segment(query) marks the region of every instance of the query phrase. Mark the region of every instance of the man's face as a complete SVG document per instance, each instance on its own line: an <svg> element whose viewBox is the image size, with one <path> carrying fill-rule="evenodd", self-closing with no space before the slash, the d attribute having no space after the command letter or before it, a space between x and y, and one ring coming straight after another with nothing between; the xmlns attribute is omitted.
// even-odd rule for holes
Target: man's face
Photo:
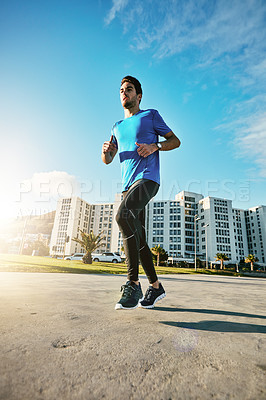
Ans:
<svg viewBox="0 0 266 400"><path fill-rule="evenodd" d="M133 84L129 82L124 82L120 89L120 97L121 103L124 108L131 108L139 104L142 96L139 93L137 96L136 90Z"/></svg>

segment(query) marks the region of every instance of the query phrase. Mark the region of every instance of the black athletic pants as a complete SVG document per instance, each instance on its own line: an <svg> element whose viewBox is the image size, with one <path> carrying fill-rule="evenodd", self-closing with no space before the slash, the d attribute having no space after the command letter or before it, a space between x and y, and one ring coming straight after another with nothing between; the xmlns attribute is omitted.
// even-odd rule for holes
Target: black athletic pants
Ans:
<svg viewBox="0 0 266 400"><path fill-rule="evenodd" d="M122 234L124 250L126 255L126 261L128 269L128 281L138 281L139 265L139 261L140 261L150 283L154 283L158 279L156 274L150 249L146 241L145 224L145 207L148 203L156 194L160 185L153 181L145 179L140 179L131 186L127 192L123 192L123 199L121 203L116 216L116 220Z"/></svg>

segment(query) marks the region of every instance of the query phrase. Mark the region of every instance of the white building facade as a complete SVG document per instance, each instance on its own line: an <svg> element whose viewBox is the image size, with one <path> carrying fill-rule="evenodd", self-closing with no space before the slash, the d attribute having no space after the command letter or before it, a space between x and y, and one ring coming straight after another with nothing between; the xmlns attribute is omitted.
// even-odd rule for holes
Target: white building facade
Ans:
<svg viewBox="0 0 266 400"><path fill-rule="evenodd" d="M182 222L183 229L182 234L182 254L184 258L190 258L194 257L195 253L195 236L196 238L196 252L199 256L199 249L198 226L197 220L198 216L198 207L199 201L203 198L202 194L197 193L193 192L183 191L178 193L175 197L176 200L179 201L180 205L184 210L183 214L184 216Z"/></svg>
<svg viewBox="0 0 266 400"><path fill-rule="evenodd" d="M70 239L79 236L79 228L83 231L88 231L90 211L90 205L83 200L77 197L73 197L71 198L63 198L58 201L57 206L50 244L50 253L53 255L57 255L70 254L81 251L81 246Z"/></svg>
<svg viewBox="0 0 266 400"><path fill-rule="evenodd" d="M266 262L266 206L260 206L245 210L233 208L231 200L212 197L203 198L202 194L186 191L182 191L175 196L175 200L159 201L152 199L146 208L146 223L147 241L150 247L160 244L171 257L194 258L196 249L196 255L203 260L214 261L217 253L225 253L232 263L239 263L249 254L255 254L261 264ZM57 206L55 220L50 243L51 254L68 255L77 252L84 252L80 245L71 239L80 235L79 229L88 232L92 231L96 234L102 233L105 238L97 252L104 252L109 251L122 253L123 240L115 219L122 197L121 193L117 193L114 203L90 204L78 197L59 199ZM70 240L66 241L68 235Z"/></svg>
<svg viewBox="0 0 266 400"><path fill-rule="evenodd" d="M266 206L257 206L245 211L246 230L247 234L248 248L248 253L253 254L258 258L261 263L266 263L266 228L265 230L266 224Z"/></svg>
<svg viewBox="0 0 266 400"><path fill-rule="evenodd" d="M90 208L91 212L90 213L89 228L87 232L93 231L94 234L102 233L104 239L101 243L101 247L100 247L95 251L96 253L109 252L111 251L112 229L114 225L113 222L113 211L114 203L106 203L102 204L91 205Z"/></svg>
<svg viewBox="0 0 266 400"><path fill-rule="evenodd" d="M78 197L74 197L70 198L63 198L58 201L52 234L50 244L50 254L60 256L83 252L81 245L71 239L78 237L81 239L80 231L87 232L93 231L95 235L102 232L104 239L100 248L96 252L102 253L100 252L110 251L111 246L111 242L113 222L113 203L107 204L97 204L92 205L83 200Z"/></svg>
<svg viewBox="0 0 266 400"><path fill-rule="evenodd" d="M199 201L198 212L199 217L198 224L199 246L199 254L205 254L204 260L213 261L217 253L224 253L233 262L239 262L244 259L247 254L247 240L244 214L244 210L233 209L231 200L209 197L207 197Z"/></svg>
<svg viewBox="0 0 266 400"><path fill-rule="evenodd" d="M169 201L151 201L146 208L146 222L147 242L150 247L153 247L159 245L165 249L169 256L174 256L176 257L181 256L183 250L184 244L182 232L183 232L184 209L180 205L178 201Z"/></svg>

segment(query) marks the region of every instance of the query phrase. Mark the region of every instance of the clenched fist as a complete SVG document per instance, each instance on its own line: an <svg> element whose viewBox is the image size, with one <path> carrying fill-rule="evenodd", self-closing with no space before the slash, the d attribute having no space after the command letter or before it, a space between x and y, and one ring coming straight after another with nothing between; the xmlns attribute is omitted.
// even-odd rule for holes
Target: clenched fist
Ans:
<svg viewBox="0 0 266 400"><path fill-rule="evenodd" d="M102 153L106 154L107 153L112 152L116 150L116 146L115 145L112 141L113 140L113 136L112 134L110 141L108 141L104 142L102 149Z"/></svg>

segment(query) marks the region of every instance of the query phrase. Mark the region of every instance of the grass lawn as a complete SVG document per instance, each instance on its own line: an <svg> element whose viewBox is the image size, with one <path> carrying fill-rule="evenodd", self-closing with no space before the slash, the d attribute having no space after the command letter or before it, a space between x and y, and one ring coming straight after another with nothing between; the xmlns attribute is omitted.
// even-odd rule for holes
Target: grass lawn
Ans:
<svg viewBox="0 0 266 400"><path fill-rule="evenodd" d="M82 263L82 261L70 261L45 257L20 255L6 254L0 254L0 272L26 272L59 273L66 273L87 274L92 273L127 274L126 264L122 263L115 264L109 263L93 262L91 265ZM192 274L197 273L214 274L236 276L240 276L240 274L233 271L229 271L197 269L197 272L191 268L156 267L156 272L159 274ZM140 265L140 275L145 273Z"/></svg>

